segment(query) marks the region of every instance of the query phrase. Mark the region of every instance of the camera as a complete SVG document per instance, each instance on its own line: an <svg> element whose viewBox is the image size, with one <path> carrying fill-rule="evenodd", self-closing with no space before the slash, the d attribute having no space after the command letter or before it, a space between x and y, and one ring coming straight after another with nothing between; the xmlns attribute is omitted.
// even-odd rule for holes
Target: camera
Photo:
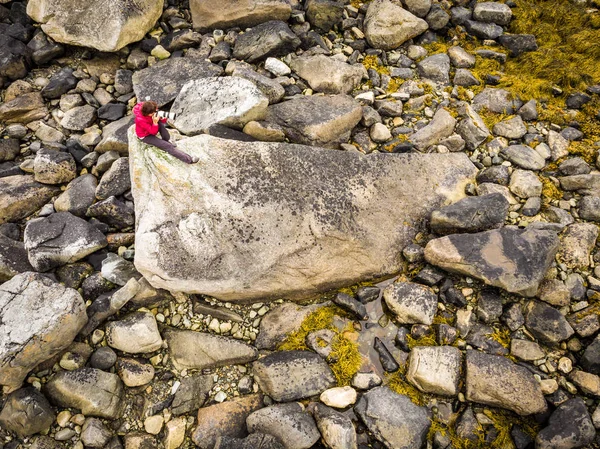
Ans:
<svg viewBox="0 0 600 449"><path fill-rule="evenodd" d="M157 111L157 113L156 113L159 118L162 118L170 120L174 120L176 116L176 114L172 112L162 111Z"/></svg>

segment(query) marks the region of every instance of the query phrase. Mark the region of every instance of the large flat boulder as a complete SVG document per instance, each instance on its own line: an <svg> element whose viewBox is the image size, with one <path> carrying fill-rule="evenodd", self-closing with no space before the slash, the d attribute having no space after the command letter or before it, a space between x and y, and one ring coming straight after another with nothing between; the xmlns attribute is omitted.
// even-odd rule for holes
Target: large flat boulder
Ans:
<svg viewBox="0 0 600 449"><path fill-rule="evenodd" d="M54 356L70 345L77 334L87 321L84 301L77 291L57 283L37 273L27 272L18 275L0 286L0 384L11 390L19 387L29 371L42 362Z"/></svg>
<svg viewBox="0 0 600 449"><path fill-rule="evenodd" d="M234 27L246 28L254 26L267 21L274 20L287 21L291 13L291 6L286 0L228 0L220 2L217 8L212 0L190 0L190 6L194 28L198 29L202 31L213 29L226 29Z"/></svg>
<svg viewBox="0 0 600 449"><path fill-rule="evenodd" d="M27 3L27 14L36 21L42 23L42 30L55 41L67 44L95 48L101 51L111 52L119 50L130 43L141 40L144 36L154 25L162 13L163 2L156 0L137 0L133 2L126 0L113 0L109 2L98 2L94 0L32 0Z"/></svg>
<svg viewBox="0 0 600 449"><path fill-rule="evenodd" d="M501 229L472 234L454 234L430 241L425 248L425 257L428 262L449 271L475 277L490 285L502 288L510 292L530 297L536 294L540 283L553 260L558 248L558 238L554 232L534 229L521 230L515 227L506 227Z"/></svg>
<svg viewBox="0 0 600 449"><path fill-rule="evenodd" d="M185 84L190 81L208 77L212 77L220 75L223 71L221 67L211 63L191 58L170 58L159 62L145 69L135 72L132 78L133 86L138 101L146 101L147 97L161 106L165 105L175 99Z"/></svg>
<svg viewBox="0 0 600 449"><path fill-rule="evenodd" d="M60 188L53 186L42 184L34 180L33 175L17 175L0 178L0 224L8 222L18 221L30 215L38 210L55 195L60 194Z"/></svg>
<svg viewBox="0 0 600 449"><path fill-rule="evenodd" d="M231 141L203 135L179 141L180 149L200 158L200 163L190 166L142 143L130 134L130 157L137 222L135 266L153 286L170 290L201 293L228 300L257 299L305 295L368 278L397 272L401 267L399 253L422 227L420 223L435 208L463 197L465 185L473 179L476 169L464 154L409 155L391 154L361 155L282 143Z"/></svg>

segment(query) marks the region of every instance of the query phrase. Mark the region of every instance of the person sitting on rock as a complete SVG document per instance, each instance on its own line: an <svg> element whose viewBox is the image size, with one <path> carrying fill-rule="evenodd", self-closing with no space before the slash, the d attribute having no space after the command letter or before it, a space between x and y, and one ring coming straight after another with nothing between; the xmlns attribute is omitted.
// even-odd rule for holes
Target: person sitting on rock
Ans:
<svg viewBox="0 0 600 449"><path fill-rule="evenodd" d="M166 128L166 118L161 118L157 115L158 107L157 103L152 101L146 101L135 105L133 109L136 135L145 143L156 147L170 154L180 160L186 163L191 164L198 162L198 158L190 155L178 149L174 143L170 142L170 135ZM155 135L160 132L160 138Z"/></svg>

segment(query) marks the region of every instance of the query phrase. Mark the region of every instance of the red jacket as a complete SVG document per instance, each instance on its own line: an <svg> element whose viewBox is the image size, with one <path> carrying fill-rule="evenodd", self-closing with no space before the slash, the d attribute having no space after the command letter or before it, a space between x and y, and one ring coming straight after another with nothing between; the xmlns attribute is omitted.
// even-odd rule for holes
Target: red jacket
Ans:
<svg viewBox="0 0 600 449"><path fill-rule="evenodd" d="M154 124L151 116L144 116L141 111L142 107L142 103L137 103L133 109L133 113L134 117L136 134L140 139L145 137L149 135L156 135L159 130L158 124ZM164 123L168 120L164 119L159 120Z"/></svg>

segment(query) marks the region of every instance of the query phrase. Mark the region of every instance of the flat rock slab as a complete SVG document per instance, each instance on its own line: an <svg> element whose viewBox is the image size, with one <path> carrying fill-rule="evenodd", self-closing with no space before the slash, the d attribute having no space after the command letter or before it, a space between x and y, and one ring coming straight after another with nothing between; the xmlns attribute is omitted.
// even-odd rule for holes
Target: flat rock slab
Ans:
<svg viewBox="0 0 600 449"><path fill-rule="evenodd" d="M547 405L539 384L528 369L517 365L503 356L491 355L468 349L466 357L466 398L471 401L512 410L520 415L527 415L545 412Z"/></svg>
<svg viewBox="0 0 600 449"><path fill-rule="evenodd" d="M145 101L147 96L161 107L175 99L184 85L190 81L208 77L212 77L219 76L224 71L221 67L214 64L190 58L170 58L159 62L145 69L135 72L132 78L134 91L139 101Z"/></svg>
<svg viewBox="0 0 600 449"><path fill-rule="evenodd" d="M253 364L253 370L255 379L262 391L278 402L286 402L306 398L317 395L334 386L336 382L333 373L325 361L318 354L308 351L279 351L262 358Z"/></svg>
<svg viewBox="0 0 600 449"><path fill-rule="evenodd" d="M162 332L168 345L172 363L178 369L200 369L220 367L225 365L242 364L255 360L258 356L257 350L243 342L234 339L202 332L168 329Z"/></svg>
<svg viewBox="0 0 600 449"><path fill-rule="evenodd" d="M410 154L380 154L368 156L281 143L240 142L203 135L180 141L180 149L200 158L200 163L190 167L158 150L150 148L131 135L130 160L137 221L135 266L155 288L205 294L228 300L247 300L280 297L295 297L354 283L359 280L396 272L401 268L399 253L422 227L421 222L435 208L463 197L465 185L473 180L476 170L465 154L416 155Z"/></svg>
<svg viewBox="0 0 600 449"><path fill-rule="evenodd" d="M417 406L406 396L398 394L386 387L377 387L364 394L359 401L354 410L374 436L389 449L420 449L424 443L431 424L430 412L424 407Z"/></svg>
<svg viewBox="0 0 600 449"><path fill-rule="evenodd" d="M46 384L45 389L48 396L53 402L62 407L70 407L78 409L86 416L94 416L115 419L119 417L122 411L124 390L123 384L117 375L92 368L83 368L75 371L62 371L57 374Z"/></svg>
<svg viewBox="0 0 600 449"><path fill-rule="evenodd" d="M45 185L35 181L33 176L29 175L17 175L0 178L0 224L8 222L18 221L30 215L38 210L55 195L60 194L60 188L52 186Z"/></svg>
<svg viewBox="0 0 600 449"><path fill-rule="evenodd" d="M5 385L11 389L18 388L28 372L40 363L56 355L70 345L77 334L87 321L84 301L77 291L57 283L37 273L28 272L18 275L0 286L0 385Z"/></svg>
<svg viewBox="0 0 600 449"><path fill-rule="evenodd" d="M490 285L502 288L510 292L530 297L536 294L540 283L553 260L558 248L558 239L555 232L531 229L521 230L515 227L506 227L501 229L472 234L455 234L430 241L425 248L425 257L428 262L449 271L475 277Z"/></svg>
<svg viewBox="0 0 600 449"><path fill-rule="evenodd" d="M127 0L115 0L108 2L98 2L94 0L33 0L27 4L27 14L36 21L42 23L42 30L55 41L75 45L95 48L101 51L110 52L117 51L132 42L140 41L144 36L154 25L162 13L162 4L154 0L136 0L135 4ZM102 16L102 20L97 19Z"/></svg>
<svg viewBox="0 0 600 449"><path fill-rule="evenodd" d="M267 21L274 20L288 21L291 13L291 6L286 0L228 0L220 2L217 8L212 0L190 0L190 6L194 28L204 31L211 29L228 29L234 27L246 28L254 26Z"/></svg>

